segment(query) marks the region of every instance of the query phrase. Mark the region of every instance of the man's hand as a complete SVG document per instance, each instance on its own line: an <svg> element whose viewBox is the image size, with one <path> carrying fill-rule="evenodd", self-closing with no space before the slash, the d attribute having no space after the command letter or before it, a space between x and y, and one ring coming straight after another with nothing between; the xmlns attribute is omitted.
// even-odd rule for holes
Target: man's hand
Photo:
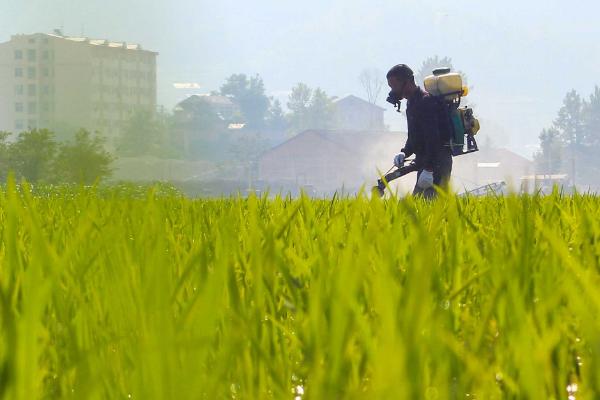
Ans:
<svg viewBox="0 0 600 400"><path fill-rule="evenodd" d="M402 152L395 156L394 160L394 164L397 168L401 168L404 164L405 159L406 157L404 152Z"/></svg>
<svg viewBox="0 0 600 400"><path fill-rule="evenodd" d="M433 186L433 172L425 169L420 173L418 180L417 181L417 186L422 189L427 189Z"/></svg>

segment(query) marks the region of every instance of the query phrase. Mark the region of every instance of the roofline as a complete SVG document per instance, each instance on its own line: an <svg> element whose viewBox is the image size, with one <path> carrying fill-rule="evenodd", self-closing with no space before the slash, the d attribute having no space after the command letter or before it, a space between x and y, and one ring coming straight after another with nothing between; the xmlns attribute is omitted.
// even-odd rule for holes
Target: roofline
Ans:
<svg viewBox="0 0 600 400"><path fill-rule="evenodd" d="M263 153L262 152L261 158L285 145L289 144L291 142L295 141L301 137L315 132L316 131L312 129L308 129L301 132L297 134L291 138L271 148Z"/></svg>
<svg viewBox="0 0 600 400"><path fill-rule="evenodd" d="M343 97L338 98L334 100L333 99L333 103L337 103L342 100L350 98L354 98L359 100L367 104L373 106L371 107L377 108L383 111L387 111L386 109L376 104L370 102L355 95L351 94Z"/></svg>
<svg viewBox="0 0 600 400"><path fill-rule="evenodd" d="M125 41L113 41L109 39L104 39L92 38L84 36L79 37L77 36L62 36L51 33L37 32L29 34L15 34L11 36L10 40L5 42L1 42L0 44L10 43L15 37L24 36L24 37L31 36L41 35L57 39L61 39L66 40L73 43L81 43L93 46L110 48L124 50L135 51L154 54L155 55L159 55L159 52L143 48L141 44L137 43L129 43ZM107 43L103 45L95 45L90 43L90 41L104 41ZM130 49L126 47L128 44L140 46L138 49ZM119 47L112 47L108 45L111 43L119 43L123 46ZM76 38L85 39L82 41L78 41L72 40Z"/></svg>
<svg viewBox="0 0 600 400"><path fill-rule="evenodd" d="M369 135L368 131L360 130L353 131L351 130L320 129L308 129L301 132L289 139L277 145L262 153L261 158L266 155L277 149L286 145L295 140L300 138L301 136L305 136L311 133L323 139L328 140L322 134L327 132L348 133L358 133L362 132L366 135ZM399 135L407 135L407 132L395 131L376 131L371 133ZM345 151L349 151L346 148Z"/></svg>

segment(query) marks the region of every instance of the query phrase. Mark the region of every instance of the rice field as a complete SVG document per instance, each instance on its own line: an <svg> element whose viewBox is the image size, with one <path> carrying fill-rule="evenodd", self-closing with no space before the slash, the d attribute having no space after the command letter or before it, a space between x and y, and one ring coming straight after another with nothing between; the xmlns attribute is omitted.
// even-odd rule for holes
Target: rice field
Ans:
<svg viewBox="0 0 600 400"><path fill-rule="evenodd" d="M259 197L193 200L158 188L140 192L80 187L36 190L9 182L0 192L0 396L10 399L562 399L596 399L600 397L600 199L589 195L461 198L445 195L432 203L412 198L371 199L363 196L322 200Z"/></svg>

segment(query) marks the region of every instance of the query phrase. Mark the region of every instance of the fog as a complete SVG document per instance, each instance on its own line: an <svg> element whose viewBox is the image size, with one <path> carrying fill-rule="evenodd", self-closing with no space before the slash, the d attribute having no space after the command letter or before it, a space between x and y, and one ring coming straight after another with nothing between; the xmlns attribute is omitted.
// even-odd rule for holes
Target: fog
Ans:
<svg viewBox="0 0 600 400"><path fill-rule="evenodd" d="M230 0L213 1L181 0L177 1L107 0L70 1L66 0L0 0L0 42L8 41L13 34L43 32L61 28L65 35L103 38L141 44L144 48L158 52L157 92L159 104L170 110L189 93L174 88L173 83L194 82L200 85L199 93L208 93L219 89L228 76L237 73L262 76L268 96L280 99L285 108L291 88L299 82L323 89L328 95L342 97L350 94L365 97L357 76L366 68L376 68L384 74L394 64L405 63L417 69L426 58L437 55L451 57L455 68L465 73L472 90L469 99L482 123L482 133L492 143L531 159L539 147L539 133L552 124L567 92L572 89L587 97L599 81L597 73L600 69L600 25L597 20L600 4L590 1L573 2L545 1L528 2L511 0L499 2L457 0L453 2L424 1L338 0L328 1L306 0L302 2L262 1L243 2ZM384 87L376 103L385 108L385 122L392 131L405 131L405 115L397 113L384 101L388 88Z"/></svg>

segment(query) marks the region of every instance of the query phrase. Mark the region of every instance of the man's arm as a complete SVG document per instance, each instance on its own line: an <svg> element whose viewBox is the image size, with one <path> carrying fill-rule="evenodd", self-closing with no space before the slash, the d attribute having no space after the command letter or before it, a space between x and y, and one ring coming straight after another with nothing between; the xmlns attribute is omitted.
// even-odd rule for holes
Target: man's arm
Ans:
<svg viewBox="0 0 600 400"><path fill-rule="evenodd" d="M412 142L410 136L408 136L406 142L404 146L401 150L405 155L406 159L407 158L415 153L414 152Z"/></svg>
<svg viewBox="0 0 600 400"><path fill-rule="evenodd" d="M441 139L439 127L437 103L432 99L428 99L429 101L424 102L420 117L421 126L423 137L424 148L423 165L424 169L432 171L439 154L438 154L441 144Z"/></svg>

